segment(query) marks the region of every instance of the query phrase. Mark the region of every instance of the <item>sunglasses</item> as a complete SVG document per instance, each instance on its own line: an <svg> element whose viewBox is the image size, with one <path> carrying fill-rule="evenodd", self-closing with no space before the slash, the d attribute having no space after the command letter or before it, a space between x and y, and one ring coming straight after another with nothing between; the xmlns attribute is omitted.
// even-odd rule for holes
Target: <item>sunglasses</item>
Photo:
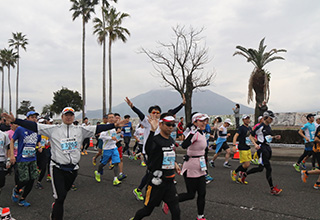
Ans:
<svg viewBox="0 0 320 220"><path fill-rule="evenodd" d="M152 111L151 114L160 114L160 111Z"/></svg>
<svg viewBox="0 0 320 220"><path fill-rule="evenodd" d="M169 127L175 127L176 126L175 123L166 122L165 125Z"/></svg>
<svg viewBox="0 0 320 220"><path fill-rule="evenodd" d="M74 112L74 109L72 108L65 108L64 110L63 108L63 113L68 112Z"/></svg>

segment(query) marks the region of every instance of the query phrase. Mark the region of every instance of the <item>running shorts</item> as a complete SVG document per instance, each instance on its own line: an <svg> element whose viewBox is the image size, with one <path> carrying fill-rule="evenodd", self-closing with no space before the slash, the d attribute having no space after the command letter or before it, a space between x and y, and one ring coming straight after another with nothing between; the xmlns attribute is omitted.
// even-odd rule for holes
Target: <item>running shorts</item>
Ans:
<svg viewBox="0 0 320 220"><path fill-rule="evenodd" d="M251 149L247 150L239 150L240 159L240 163L249 162L252 160L252 156Z"/></svg>

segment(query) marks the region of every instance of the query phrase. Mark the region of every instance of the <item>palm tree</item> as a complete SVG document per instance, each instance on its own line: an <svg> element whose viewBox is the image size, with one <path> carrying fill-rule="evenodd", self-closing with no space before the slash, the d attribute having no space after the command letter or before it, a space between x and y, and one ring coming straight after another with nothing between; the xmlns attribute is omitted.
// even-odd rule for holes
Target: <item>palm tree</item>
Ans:
<svg viewBox="0 0 320 220"><path fill-rule="evenodd" d="M130 14L117 12L115 8L111 7L105 12L106 14L106 29L108 33L109 40L108 45L109 66L109 112L111 112L112 108L112 78L111 57L111 49L112 43L116 41L118 39L122 40L125 43L127 40L126 35L130 36L130 32L126 28L122 27L121 26L122 23L124 18L129 17L129 15Z"/></svg>
<svg viewBox="0 0 320 220"><path fill-rule="evenodd" d="M105 22L107 13L106 11L109 7L110 5L108 1L104 0L102 0L101 3L102 20L98 18L95 18L93 21L95 25L94 26L94 30L93 34L96 34L98 38L98 40L97 38L99 44L102 45L103 51L103 57L102 78L103 78L102 82L103 86L102 90L103 104L102 102L103 110L103 115L107 114L106 113L106 82L105 65L106 61L105 57L106 51L106 37L108 33L106 29ZM112 0L116 3L117 3L117 0Z"/></svg>
<svg viewBox="0 0 320 220"><path fill-rule="evenodd" d="M1 52L1 59L3 63L3 65L7 67L8 71L8 81L9 99L9 112L13 111L12 110L12 106L11 91L10 74L10 67L12 67L14 68L16 63L18 59L19 58L17 53L12 50L14 49L3 49Z"/></svg>
<svg viewBox="0 0 320 220"><path fill-rule="evenodd" d="M0 61L1 67L0 65L0 70L2 73L2 79L1 86L2 84L1 88L2 86L1 99L1 113L3 112L4 102L4 67L3 69L4 65L4 61L2 57L2 53L3 53L1 49L0 52Z"/></svg>
<svg viewBox="0 0 320 220"><path fill-rule="evenodd" d="M17 67L16 84L16 103L15 101L16 109L16 116L17 118L17 114L19 99L18 93L19 91L19 61L20 56L19 51L20 47L26 51L26 45L28 44L28 40L26 37L26 35L24 35L20 32L15 32L17 33L11 33L13 34L13 38L11 39L9 39L9 47L13 47L16 49L18 57L17 62Z"/></svg>
<svg viewBox="0 0 320 220"><path fill-rule="evenodd" d="M255 123L257 123L257 119L259 115L259 106L264 100L268 102L270 94L269 84L271 77L271 73L264 68L266 64L278 59L283 60L285 59L280 56L275 56L276 53L283 52L288 52L284 49L272 49L268 52L265 52L267 45L264 45L264 37L260 42L258 51L251 48L247 49L241 46L235 46L240 51L236 51L232 56L239 55L244 56L247 60L247 62L251 62L254 66L254 69L250 76L248 88L248 105L253 99L253 90L255 93L256 104L255 109Z"/></svg>
<svg viewBox="0 0 320 220"><path fill-rule="evenodd" d="M82 94L83 98L82 107L82 111L83 111L82 115L84 118L86 113L85 110L86 102L85 81L85 25L91 18L91 14L95 12L94 8L97 3L98 5L98 0L70 0L73 4L70 10L71 11L73 11L72 18L74 20L80 16L82 17Z"/></svg>

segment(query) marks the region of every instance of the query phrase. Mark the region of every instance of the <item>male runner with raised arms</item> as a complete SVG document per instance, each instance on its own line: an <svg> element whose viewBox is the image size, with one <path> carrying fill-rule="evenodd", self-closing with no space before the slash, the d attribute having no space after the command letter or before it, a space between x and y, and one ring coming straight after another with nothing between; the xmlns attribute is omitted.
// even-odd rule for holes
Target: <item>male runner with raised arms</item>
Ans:
<svg viewBox="0 0 320 220"><path fill-rule="evenodd" d="M129 106L139 117L140 121L141 121L140 124L144 126L145 130L144 131L144 141L142 151L143 156L145 156L145 147L146 141L149 135L151 126L149 122L148 123L148 118L137 108L135 107L128 97L127 96L125 100ZM133 190L134 195L136 196L137 200L143 200L142 193L141 191L145 185L148 175L148 170L142 179L141 182L139 186ZM148 112L150 117L155 116L157 120L159 120L161 112L161 108L157 105L149 107ZM174 115L179 111L180 111L185 104L186 102L184 95L183 96L183 102L177 107L170 112L173 116ZM160 131L159 128L155 131L155 135L159 134Z"/></svg>

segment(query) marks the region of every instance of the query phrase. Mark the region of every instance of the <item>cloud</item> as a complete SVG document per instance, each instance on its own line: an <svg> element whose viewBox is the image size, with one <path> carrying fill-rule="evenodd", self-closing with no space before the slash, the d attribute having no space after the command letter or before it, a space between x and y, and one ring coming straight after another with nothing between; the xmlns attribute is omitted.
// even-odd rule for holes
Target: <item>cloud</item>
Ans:
<svg viewBox="0 0 320 220"><path fill-rule="evenodd" d="M199 2L180 0L175 1L167 0L150 2L146 0L126 1L121 0L115 5L119 11L129 13L130 17L123 22L123 26L129 29L131 35L126 43L117 40L112 47L113 93L113 104L119 104L126 95L132 97L150 90L163 87L162 80L151 75L156 72L146 55L138 53L140 48L155 49L158 41L165 42L170 42L173 36L172 27L178 25L192 26L196 28L204 27L203 35L209 50L209 56L214 59L207 65L206 71L214 70L217 74L214 82L208 88L217 93L242 104L246 104L247 98L247 83L254 66L240 56L232 57L237 45L256 48L260 40L266 36L267 49L278 48L286 48L288 52L280 55L285 56L286 61L275 61L265 67L272 73L271 84L271 97L269 105L275 111L297 111L308 108L317 109L315 102L317 90L320 50L319 33L320 13L319 0L303 1L296 0L270 1L233 0L225 1L203 0ZM2 31L0 38L0 48L7 47L12 32L20 31L27 35L29 42L27 52L21 51L20 101L29 99L38 111L46 104L51 103L53 92L59 90L62 86L81 92L81 56L82 28L80 18L72 22L71 1L29 1L17 0L11 2L1 1L2 12L0 16ZM98 109L102 107L102 49L94 35L91 20L86 26L86 65L87 109ZM100 10L97 6L95 16L100 16ZM13 73L11 79L13 86L16 80ZM308 96L304 94L308 89ZM249 105L254 108L254 103Z"/></svg>

